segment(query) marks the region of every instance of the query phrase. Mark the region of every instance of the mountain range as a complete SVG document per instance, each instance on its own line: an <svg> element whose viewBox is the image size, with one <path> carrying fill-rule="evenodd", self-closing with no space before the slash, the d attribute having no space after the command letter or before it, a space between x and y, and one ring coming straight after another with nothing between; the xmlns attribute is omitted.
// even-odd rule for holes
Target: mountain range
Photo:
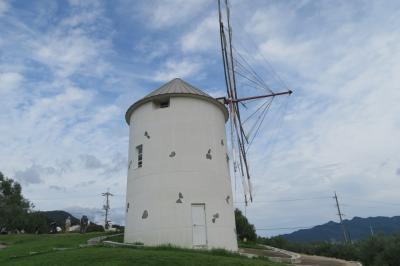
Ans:
<svg viewBox="0 0 400 266"><path fill-rule="evenodd" d="M392 234L398 232L400 233L400 216L386 217L379 216L377 217L370 217L366 218L356 217L350 220L344 220L343 222L345 227L349 234L351 240L355 241L364 239L372 235L381 233L386 234ZM342 228L340 223L330 221L330 222L307 229L302 229L289 234L280 235L289 241L302 243L317 242L343 242L344 237Z"/></svg>

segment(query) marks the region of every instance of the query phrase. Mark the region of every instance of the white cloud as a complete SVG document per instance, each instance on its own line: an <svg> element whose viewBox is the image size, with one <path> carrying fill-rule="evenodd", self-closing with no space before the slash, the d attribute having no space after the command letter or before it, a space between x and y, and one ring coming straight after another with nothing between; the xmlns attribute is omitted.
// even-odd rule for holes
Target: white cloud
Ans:
<svg viewBox="0 0 400 266"><path fill-rule="evenodd" d="M203 62L196 60L189 59L185 59L179 60L171 59L166 61L164 66L161 67L162 70L157 71L154 76L154 80L161 81L168 81L173 79L177 77L182 78L187 78L192 76L196 74L201 70L203 66Z"/></svg>
<svg viewBox="0 0 400 266"><path fill-rule="evenodd" d="M99 108L98 109L96 113L92 118L92 121L94 125L100 125L110 121L111 120L115 119L116 117L124 115L121 112L121 108L114 105L109 105L111 106L103 106Z"/></svg>
<svg viewBox="0 0 400 266"><path fill-rule="evenodd" d="M47 37L35 45L36 55L36 59L49 67L62 77L69 76L78 72L81 74L90 73L95 69L96 65L94 65L99 57L102 50L107 49L107 45L104 41L94 40L90 38L85 34L79 30L72 30L66 33L64 32L58 32ZM104 73L101 70L99 74Z"/></svg>
<svg viewBox="0 0 400 266"><path fill-rule="evenodd" d="M19 87L19 86L23 79L23 77L20 73L12 72L7 72L3 73L0 73L0 93L6 93Z"/></svg>
<svg viewBox="0 0 400 266"><path fill-rule="evenodd" d="M26 115L29 120L28 125L33 125L30 123L49 123L54 122L53 126L57 123L60 125L68 119L76 119L75 115L77 115L80 109L85 108L90 102L94 96L94 92L90 91L83 90L79 88L73 87L67 87L64 91L50 97L43 97L34 101L29 111Z"/></svg>
<svg viewBox="0 0 400 266"><path fill-rule="evenodd" d="M85 168L90 169L98 169L104 167L104 165L98 158L93 155L85 154L80 156L81 159L84 164Z"/></svg>
<svg viewBox="0 0 400 266"><path fill-rule="evenodd" d="M310 55L315 47L311 41L299 42L296 43L288 42L278 39L270 39L260 45L260 52L267 58L273 61L288 60L294 64L298 65L299 64L306 64L309 62L305 61L306 55Z"/></svg>
<svg viewBox="0 0 400 266"><path fill-rule="evenodd" d="M66 192L66 188L61 186L55 185L50 185L49 188L50 189L62 192Z"/></svg>
<svg viewBox="0 0 400 266"><path fill-rule="evenodd" d="M151 38L145 38L143 39L135 42L134 47L134 51L137 52L137 56L132 60L134 60L140 64L152 62L154 60L162 58L168 55L170 50L171 43L168 43L164 41L155 40Z"/></svg>
<svg viewBox="0 0 400 266"><path fill-rule="evenodd" d="M86 7L95 8L99 8L100 6L101 1L95 0L70 0L68 1L71 6L80 7L78 8Z"/></svg>
<svg viewBox="0 0 400 266"><path fill-rule="evenodd" d="M151 5L147 5L140 11L144 12L143 14L150 22L145 24L150 27L157 28L165 28L178 25L190 21L195 17L208 6L211 2L200 0L194 0L190 1L182 0L175 0L171 1L161 0L156 1L152 1Z"/></svg>
<svg viewBox="0 0 400 266"><path fill-rule="evenodd" d="M29 167L28 167L24 170L19 170L15 171L15 177L17 181L24 185L37 184L39 184L44 182L42 177L40 176L45 175L49 175L54 174L56 170L52 167L44 167L40 165L34 164Z"/></svg>
<svg viewBox="0 0 400 266"><path fill-rule="evenodd" d="M243 30L251 33L253 38L255 38L258 42L259 38L268 38L268 37L284 34L288 34L289 26L288 24L295 19L295 10L290 8L290 4L285 5L270 5L266 7L264 6L257 8L255 8L254 13L250 15L248 22L243 25L244 29ZM242 9L233 9L233 15L238 16ZM282 17L282 12L284 12L284 17ZM283 28L287 31L282 31ZM242 24L243 20L240 20Z"/></svg>
<svg viewBox="0 0 400 266"><path fill-rule="evenodd" d="M181 48L183 52L193 52L198 53L212 50L213 54L220 48L219 41L219 36L217 15L213 12L212 14L196 25L195 29L190 31L181 38Z"/></svg>
<svg viewBox="0 0 400 266"><path fill-rule="evenodd" d="M108 187L113 191L124 191L126 164L126 151L127 141L121 106L112 103L119 97L115 90L123 83L129 84L129 90L137 78L129 78L120 74L127 75L129 71L121 68L119 72L108 60L108 56L114 52L111 43L113 33L101 2L73 2L61 17L39 2L36 6L40 16L27 8L25 16L35 15L33 20L26 20L18 14L19 9L12 9L6 20L0 20L0 34L6 36L0 43L2 53L0 65L0 94L4 100L0 106L0 169L10 177L15 178L23 184L24 196L33 201L38 208L50 210L63 208L74 204L88 207L101 206L101 193ZM101 169L96 169L93 164L88 169L81 161L80 154L89 154L101 159ZM121 206L123 197L119 196L116 205ZM106 94L102 94L105 86L111 86ZM68 196L59 194L68 191ZM108 81L110 75L115 81ZM53 169L51 173L45 169Z"/></svg>
<svg viewBox="0 0 400 266"><path fill-rule="evenodd" d="M91 181L87 181L81 182L75 185L74 187L78 188L81 187L85 187L94 185L96 182L96 180L89 180Z"/></svg>
<svg viewBox="0 0 400 266"><path fill-rule="evenodd" d="M0 0L0 16L1 16L9 10L9 5L8 0Z"/></svg>
<svg viewBox="0 0 400 266"><path fill-rule="evenodd" d="M93 10L93 11L81 14L76 14L70 17L68 17L61 22L61 24L70 27L76 27L80 26L84 24L90 24L96 21L99 15L101 15L101 14L97 9Z"/></svg>
<svg viewBox="0 0 400 266"><path fill-rule="evenodd" d="M15 172L15 179L23 185L35 184L42 183L43 181L40 176L40 175L37 170L31 167L27 169L18 171Z"/></svg>

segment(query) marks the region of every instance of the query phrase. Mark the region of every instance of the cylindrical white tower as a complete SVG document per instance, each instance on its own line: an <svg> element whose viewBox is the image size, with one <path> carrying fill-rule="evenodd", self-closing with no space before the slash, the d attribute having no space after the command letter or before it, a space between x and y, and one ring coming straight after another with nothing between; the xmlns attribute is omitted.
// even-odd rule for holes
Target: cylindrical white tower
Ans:
<svg viewBox="0 0 400 266"><path fill-rule="evenodd" d="M127 111L126 120L130 127L129 134L129 161L127 186L126 219L124 241L128 243L140 242L146 245L156 245L169 244L182 247L224 248L233 251L237 250L236 234L226 141L225 123L228 118L228 111L222 103L180 79L174 79L135 103Z"/></svg>

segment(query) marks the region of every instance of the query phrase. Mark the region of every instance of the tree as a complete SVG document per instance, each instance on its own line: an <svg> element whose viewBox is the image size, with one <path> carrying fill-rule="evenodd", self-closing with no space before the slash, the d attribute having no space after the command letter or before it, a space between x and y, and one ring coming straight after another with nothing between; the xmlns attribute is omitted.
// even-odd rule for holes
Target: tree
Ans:
<svg viewBox="0 0 400 266"><path fill-rule="evenodd" d="M235 215L236 229L237 235L240 240L244 240L245 237L248 241L255 241L257 237L254 225L249 223L247 219L242 213L239 209L235 209Z"/></svg>
<svg viewBox="0 0 400 266"><path fill-rule="evenodd" d="M5 230L9 231L16 230L23 230L27 221L27 214L31 206L29 201L24 198L21 193L22 190L21 185L13 180L6 177L0 172L0 231Z"/></svg>
<svg viewBox="0 0 400 266"><path fill-rule="evenodd" d="M47 233L51 230L49 226L50 222L43 213L36 211L34 212L30 212L26 214L25 219L24 228L25 232L30 233Z"/></svg>

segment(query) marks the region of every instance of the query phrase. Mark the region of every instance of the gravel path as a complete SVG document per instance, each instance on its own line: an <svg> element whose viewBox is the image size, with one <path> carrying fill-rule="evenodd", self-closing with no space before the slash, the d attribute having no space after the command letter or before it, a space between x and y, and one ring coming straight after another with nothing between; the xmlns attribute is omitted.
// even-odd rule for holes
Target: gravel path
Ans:
<svg viewBox="0 0 400 266"><path fill-rule="evenodd" d="M353 262L332 258L319 256L315 256L302 254L297 254L300 255L300 259L295 261L292 260L292 265L313 266L361 266L361 264L357 262ZM244 248L242 250L244 253L257 255L258 256L265 256L270 258L275 261L279 261L287 263L291 261L289 256L287 255L285 250L258 249Z"/></svg>
<svg viewBox="0 0 400 266"><path fill-rule="evenodd" d="M356 266L361 265L356 262L350 262L333 258L324 257L318 256L305 255L301 254L301 258L302 262L300 264L296 264L296 265L300 265L319 266Z"/></svg>

